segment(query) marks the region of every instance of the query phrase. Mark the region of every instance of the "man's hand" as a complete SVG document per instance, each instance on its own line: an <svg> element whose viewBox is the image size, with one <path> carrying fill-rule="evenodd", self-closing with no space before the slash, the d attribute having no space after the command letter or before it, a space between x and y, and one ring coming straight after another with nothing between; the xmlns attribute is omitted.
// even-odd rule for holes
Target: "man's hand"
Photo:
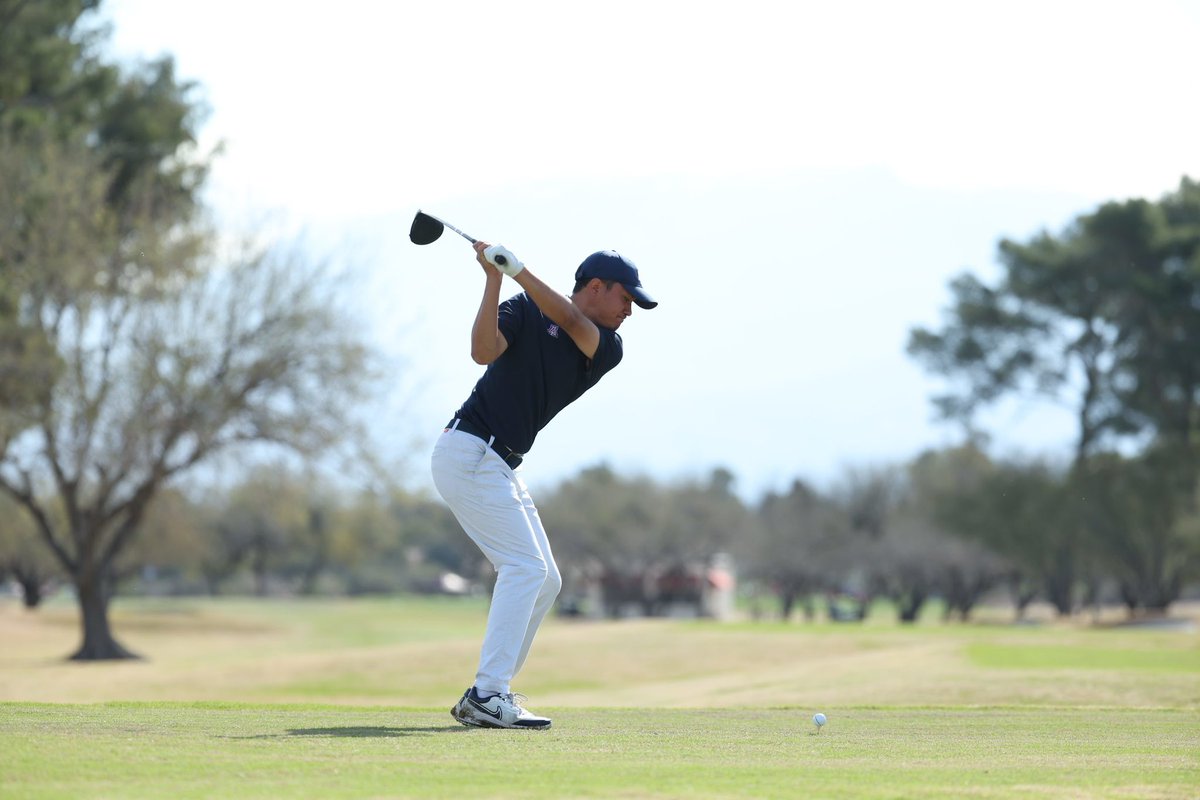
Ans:
<svg viewBox="0 0 1200 800"><path fill-rule="evenodd" d="M477 255L477 259L486 274L489 278L501 279L502 275L497 266L487 259L484 253L490 246L487 242L478 241L474 243L473 247Z"/></svg>
<svg viewBox="0 0 1200 800"><path fill-rule="evenodd" d="M509 251L501 245L493 245L484 250L484 257L505 275L514 278L524 269L524 265Z"/></svg>
<svg viewBox="0 0 1200 800"><path fill-rule="evenodd" d="M509 251L501 245L490 245L485 242L477 241L474 245L478 261L484 269L485 273L492 274L497 271L514 279L524 268L524 265Z"/></svg>

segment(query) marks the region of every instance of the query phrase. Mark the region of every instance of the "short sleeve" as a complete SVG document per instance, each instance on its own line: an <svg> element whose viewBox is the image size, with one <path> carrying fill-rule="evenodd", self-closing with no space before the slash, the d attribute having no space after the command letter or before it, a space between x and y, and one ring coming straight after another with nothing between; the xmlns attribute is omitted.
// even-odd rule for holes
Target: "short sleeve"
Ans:
<svg viewBox="0 0 1200 800"><path fill-rule="evenodd" d="M523 295L515 295L499 305L497 322L499 331L505 338L511 347L524 320L525 306L520 300Z"/></svg>
<svg viewBox="0 0 1200 800"><path fill-rule="evenodd" d="M598 369L602 374L616 367L620 362L623 356L623 343L619 333L599 326L600 338L597 349L592 359L592 369Z"/></svg>

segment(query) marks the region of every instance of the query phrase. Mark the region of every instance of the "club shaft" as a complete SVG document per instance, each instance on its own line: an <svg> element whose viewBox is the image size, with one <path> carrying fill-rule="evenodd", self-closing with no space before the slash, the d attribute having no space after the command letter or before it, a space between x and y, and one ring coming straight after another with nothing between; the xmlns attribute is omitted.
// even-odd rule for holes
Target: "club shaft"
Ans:
<svg viewBox="0 0 1200 800"><path fill-rule="evenodd" d="M456 227L441 220L443 225L461 236L474 245L477 241L477 240Z"/></svg>

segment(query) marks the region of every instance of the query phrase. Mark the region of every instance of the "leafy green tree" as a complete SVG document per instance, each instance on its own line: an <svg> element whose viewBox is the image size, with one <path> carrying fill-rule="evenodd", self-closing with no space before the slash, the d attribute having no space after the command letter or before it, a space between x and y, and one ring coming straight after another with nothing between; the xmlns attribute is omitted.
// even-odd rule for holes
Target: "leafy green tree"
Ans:
<svg viewBox="0 0 1200 800"><path fill-rule="evenodd" d="M108 29L99 16L100 0L58 0L41 3L24 0L0 0L0 130L8 147L28 147L31 160L36 160L37 147L49 143L84 146L98 154L112 179L107 189L107 199L114 209L135 208L153 200L161 216L185 219L198 209L197 192L207 173L206 161L190 156L196 142L195 132L207 110L195 97L197 85L176 78L173 60L169 56L141 64L130 70L104 60L102 50L107 42Z"/></svg>
<svg viewBox="0 0 1200 800"><path fill-rule="evenodd" d="M1200 184L1184 177L1178 189L1156 202L1137 200L1107 203L1080 218L1058 237L1045 232L1025 243L1004 240L999 247L1003 278L990 287L968 273L951 283L954 300L942 330L913 329L907 346L910 354L952 383L948 393L934 399L943 415L972 429L978 411L1006 396L1043 393L1071 404L1078 422L1070 479L1089 472L1088 461L1122 445L1140 446L1147 441L1174 451L1171 470L1158 476L1163 485L1171 485L1188 513L1195 511L1195 486L1200 473L1200 321L1195 305L1200 294ZM1127 530L1123 545L1090 529L1076 529L1096 519L1072 492L1062 492L1061 524L1046 533L1056 538L1052 602L1062 611L1070 606L1067 587L1078 582L1090 548L1109 548L1102 561L1112 564L1114 554L1138 545L1139 538Z"/></svg>
<svg viewBox="0 0 1200 800"><path fill-rule="evenodd" d="M177 80L170 57L125 70L101 58L108 31L98 15L99 0L58 0L46 3L0 0L0 409L0 454L30 420L21 414L31 404L46 404L46 394L62 367L54 339L58 328L71 320L44 318L63 293L107 294L120 283L156 280L192 262L160 252L159 245L180 251L178 236L194 243L195 237L179 224L191 220L198 208L197 194L207 172L207 162L195 154L195 132L206 111L195 98L196 85Z"/></svg>
<svg viewBox="0 0 1200 800"><path fill-rule="evenodd" d="M658 543L658 560L680 562L705 562L717 553L727 550L740 534L747 522L748 511L734 491L736 478L728 469L714 468L704 480L682 482L666 489L668 508L662 522L663 526L656 536Z"/></svg>
<svg viewBox="0 0 1200 800"><path fill-rule="evenodd" d="M1190 512L1192 497L1187 497L1166 477L1181 470L1177 449L1157 448L1133 459L1111 454L1090 459L1083 471L1076 475L1073 485L1084 501L1080 503L1088 528L1101 544L1098 554L1105 571L1116 579L1124 602L1132 612L1144 611L1163 612L1178 599L1187 583L1200 577L1200 541L1194 523L1196 516Z"/></svg>
<svg viewBox="0 0 1200 800"><path fill-rule="evenodd" d="M1081 529L1072 515L1075 507L1069 500L1071 492L1061 472L1046 464L1031 463L994 463L974 483L940 495L936 514L941 524L966 540L978 542L1004 559L1008 565L1005 581L1009 586L1019 618L1037 594L1043 594L1060 614L1069 614L1075 607L1080 570L1081 548L1070 537Z"/></svg>
<svg viewBox="0 0 1200 800"><path fill-rule="evenodd" d="M872 596L883 595L895 604L900 621L913 622L928 599L937 589L938 570L937 557L938 535L914 506L911 487L906 471L901 465L848 470L833 493L850 524L851 536L847 538L847 549L852 560L842 569L843 581L849 584L853 575L860 575L858 618L863 618Z"/></svg>
<svg viewBox="0 0 1200 800"><path fill-rule="evenodd" d="M946 497L957 499L972 491L988 464L986 456L973 445L948 450L926 452L908 464L848 471L833 493L849 522L851 532L846 545L853 559L841 574L861 573L867 591L864 603L872 596L885 596L895 605L900 622L915 622L928 601L939 596L947 603L946 617L956 614L965 620L982 595L1001 579L1001 560L981 540L957 536L941 512Z"/></svg>
<svg viewBox="0 0 1200 800"><path fill-rule="evenodd" d="M625 604L640 604L647 615L660 611L659 578L666 573L681 575L693 573L719 552L725 551L741 532L748 516L745 507L732 491L734 476L725 469L715 469L706 479L667 487L645 478L623 478L604 465L584 469L579 475L562 483L538 504L564 577L564 595L585 593L588 584L600 584L605 610L616 615Z"/></svg>
<svg viewBox="0 0 1200 800"><path fill-rule="evenodd" d="M104 33L88 24L95 2L34 3L5 1L0 9L0 137L0 265L18 309L18 324L51 346L62 363L47 385L38 387L33 402L8 408L0 465L0 489L22 506L74 585L81 611L82 640L76 659L122 658L131 655L113 636L107 612L121 558L141 531L151 500L174 480L218 454L251 443L282 446L310 455L324 452L352 430L350 414L368 379L367 352L357 331L331 299L336 295L318 266L280 250L246 247L218 266L206 251L213 238L198 222L198 194L208 164L194 152L195 132L203 112L188 84L177 81L169 58L126 73L98 56Z"/></svg>
<svg viewBox="0 0 1200 800"><path fill-rule="evenodd" d="M320 578L331 569L334 544L334 521L338 512L338 501L333 492L311 471L297 469L283 463L261 465L252 471L232 490L225 506L214 521L219 531L218 541L226 550L216 553L215 563L225 563L230 570L249 560L257 595L264 596L270 592L272 583L303 595L315 595Z"/></svg>
<svg viewBox="0 0 1200 800"><path fill-rule="evenodd" d="M212 545L209 509L201 502L175 487L166 487L158 492L149 503L138 534L123 551L113 567L115 580L128 580L132 590L148 593L186 594L198 592L203 585L200 568Z"/></svg>
<svg viewBox="0 0 1200 800"><path fill-rule="evenodd" d="M54 381L61 364L51 344L39 329L22 321L17 312L20 301L15 284L10 277L0 272L0 452L7 450L9 442L27 426L29 410L45 399L48 388ZM0 193L5 193L5 187L0 186Z"/></svg>
<svg viewBox="0 0 1200 800"><path fill-rule="evenodd" d="M222 495L209 497L202 512L205 546L199 560L209 593L218 594L229 580L249 573L254 590L261 595L276 590L306 594L343 591L353 595L407 591L441 591L440 577L448 571L471 577L475 573L479 552L463 533L445 505L399 487L377 486L356 492L349 487L337 488L316 474L279 464L255 469Z"/></svg>
<svg viewBox="0 0 1200 800"><path fill-rule="evenodd" d="M561 553L563 559L581 560L591 558L614 568L643 567L654 559L660 549L649 532L658 528L663 506L657 487L652 482L622 478L604 464L584 469L575 477L565 481L538 504L557 553Z"/></svg>
<svg viewBox="0 0 1200 800"><path fill-rule="evenodd" d="M120 280L147 280L179 266L176 259L162 258L152 244L169 241L162 233L190 217L197 207L195 193L207 170L204 160L188 156L203 109L191 97L196 87L175 80L173 64L168 57L126 73L100 56L108 32L98 17L99 0L62 0L50 3L0 0L0 427L0 455L30 423L29 407L47 404L47 394L63 366L56 347L55 331L70 320L44 318L47 305L67 291L100 293Z"/></svg>
<svg viewBox="0 0 1200 800"><path fill-rule="evenodd" d="M379 554L388 553L393 555L386 563L394 571L393 586L410 591L421 591L437 587L442 574L448 571L470 579L482 569L490 571L490 565L485 566L477 547L465 534L448 508L424 494L393 488L388 499L389 532L389 541L380 542L378 536L371 538L375 545L362 548L362 562L379 562Z"/></svg>
<svg viewBox="0 0 1200 800"><path fill-rule="evenodd" d="M351 595L388 592L396 589L398 574L405 562L399 522L392 509L392 499L389 491L369 490L357 493L354 497L339 505L339 511L333 522L332 559L341 577L344 588Z"/></svg>
<svg viewBox="0 0 1200 800"><path fill-rule="evenodd" d="M282 577L288 561L296 555L291 548L298 534L308 523L308 509L304 483L291 471L276 465L265 465L256 469L233 489L227 505L216 522L222 529L222 540L231 544L234 552L240 554L238 561L248 559L257 596L268 596L272 576Z"/></svg>
<svg viewBox="0 0 1200 800"><path fill-rule="evenodd" d="M99 0L61 0L51 3L37 3L26 0L0 0L0 82L0 121L19 131L49 129L59 135L73 133L94 117L95 109L89 107L91 98L110 92L116 80L116 70L97 59L97 51L106 38L95 13L100 4Z"/></svg>
<svg viewBox="0 0 1200 800"><path fill-rule="evenodd" d="M1174 449L1172 474L1181 477L1185 492L1192 492L1200 451L1200 181L1183 178L1178 189L1164 196L1157 204L1132 203L1109 210L1116 218L1110 225L1109 238L1135 242L1138 249L1128 259L1128 291L1111 316L1124 337L1117 370L1120 377L1117 392L1137 429L1151 433L1165 446ZM1139 213L1132 223L1121 217L1133 215L1133 208Z"/></svg>
<svg viewBox="0 0 1200 800"><path fill-rule="evenodd" d="M757 524L748 540L744 540L734 549L744 564L743 574L766 585L776 596L780 605L780 617L785 620L790 618L797 603L802 603L806 619L815 618L813 594L838 589L837 583L845 568L844 552L850 532L848 523L840 508L802 481L796 480L786 494L767 493L757 508Z"/></svg>
<svg viewBox="0 0 1200 800"><path fill-rule="evenodd" d="M564 594L586 594L593 584L599 584L606 612L614 616L625 603L643 603L646 613L651 613L652 594L645 585L649 571L660 559L662 548L655 532L661 531L666 505L659 487L651 481L623 478L604 464L582 470L576 477L566 480L539 502L539 509L564 577Z"/></svg>
<svg viewBox="0 0 1200 800"><path fill-rule="evenodd" d="M1072 402L1079 423L1074 458L1078 462L1109 441L1144 431L1192 442L1198 425L1195 411L1200 402L1200 324L1194 311L1200 276L1200 183L1184 178L1178 190L1157 203L1140 200L1106 204L1079 219L1059 237L1044 232L1025 244L1004 239L998 247L1004 275L995 287L988 287L970 273L952 281L953 302L941 331L916 328L910 333L908 352L934 372L956 383L951 392L934 400L946 418L968 423L980 409L1008 395L1044 393Z"/></svg>
<svg viewBox="0 0 1200 800"><path fill-rule="evenodd" d="M936 577L937 590L945 602L945 616L966 620L983 595L998 584L1008 571L1005 561L977 537L960 535L946 524L942 511L947 498L955 499L975 491L992 468L992 461L976 443L969 442L963 446L925 452L907 466L907 473L911 491L910 505L912 513L934 537L932 563L937 564Z"/></svg>

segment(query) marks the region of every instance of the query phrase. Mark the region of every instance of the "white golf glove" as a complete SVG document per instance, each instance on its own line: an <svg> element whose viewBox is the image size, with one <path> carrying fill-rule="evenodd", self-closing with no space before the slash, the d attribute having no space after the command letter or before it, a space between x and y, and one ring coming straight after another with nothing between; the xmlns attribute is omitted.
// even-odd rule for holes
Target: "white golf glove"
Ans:
<svg viewBox="0 0 1200 800"><path fill-rule="evenodd" d="M484 250L484 258L504 274L510 277L515 277L524 269L524 265L508 250L500 245L491 245Z"/></svg>

